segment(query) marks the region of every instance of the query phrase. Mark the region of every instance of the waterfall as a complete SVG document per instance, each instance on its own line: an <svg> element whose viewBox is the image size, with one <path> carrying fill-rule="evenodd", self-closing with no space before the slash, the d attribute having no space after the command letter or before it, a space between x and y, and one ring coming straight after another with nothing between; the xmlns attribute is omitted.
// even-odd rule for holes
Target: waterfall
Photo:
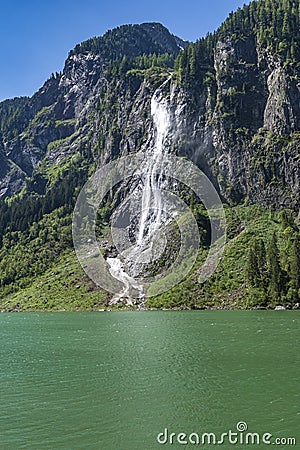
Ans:
<svg viewBox="0 0 300 450"><path fill-rule="evenodd" d="M158 102L155 93L151 100L151 114L153 118L156 133L153 154L149 160L147 168L145 185L143 190L142 203L142 213L140 221L137 242L138 245L142 246L144 239L144 235L151 208L155 211L155 220L150 225L148 232L147 240L152 238L153 233L161 226L162 204L162 200L160 192L161 186L161 171L159 170L162 164L163 156L163 144L168 132L170 125L168 110L166 104L163 102Z"/></svg>
<svg viewBox="0 0 300 450"><path fill-rule="evenodd" d="M157 90L152 97L151 102L151 115L153 119L154 127L154 144L152 149L146 153L147 157L143 178L141 205L141 213L137 229L135 233L136 237L136 242L134 246L130 248L126 256L126 260L134 260L136 265L140 262L145 260L145 256L150 260L157 233L165 221L163 201L161 191L163 184L162 172L164 155L164 143L170 128L170 121L168 107L167 103L165 99L159 99L159 91ZM115 258L107 258L107 262L110 267L110 272L112 276L124 284L124 290L113 298L112 303L116 303L124 297L128 304L132 304L130 297L130 291L133 289L138 292L140 307L144 308L145 298L142 285L140 284L124 270L124 265L119 257Z"/></svg>
<svg viewBox="0 0 300 450"><path fill-rule="evenodd" d="M134 278L130 277L123 269L122 261L118 258L107 258L107 261L110 267L110 272L113 277L120 281L124 284L124 289L117 295L113 298L112 303L117 303L120 299L125 298L127 299L127 304L131 305L133 304L129 297L131 297L130 292L131 289L134 289L138 291L140 295L139 296L142 306L144 305L144 301L143 289L141 285L136 282Z"/></svg>

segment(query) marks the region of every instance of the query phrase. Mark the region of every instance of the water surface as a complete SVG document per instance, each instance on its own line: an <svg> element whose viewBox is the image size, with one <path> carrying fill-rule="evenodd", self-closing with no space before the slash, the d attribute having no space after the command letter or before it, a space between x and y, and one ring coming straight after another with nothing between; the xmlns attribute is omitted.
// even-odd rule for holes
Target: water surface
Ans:
<svg viewBox="0 0 300 450"><path fill-rule="evenodd" d="M299 426L299 313L295 311L210 311L162 312L81 313L20 313L0 315L1 346L0 351L1 372L0 377L0 448L5 450L16 449L54 450L59 449L151 450L161 448L197 448L193 445L158 445L155 437L166 428L172 432L198 433L207 432L221 433L234 428L239 421L247 422L250 432L268 432L279 437L297 437ZM218 447L227 449L233 446L224 445ZM215 446L199 446L198 448L211 448ZM234 448L246 448L235 444Z"/></svg>

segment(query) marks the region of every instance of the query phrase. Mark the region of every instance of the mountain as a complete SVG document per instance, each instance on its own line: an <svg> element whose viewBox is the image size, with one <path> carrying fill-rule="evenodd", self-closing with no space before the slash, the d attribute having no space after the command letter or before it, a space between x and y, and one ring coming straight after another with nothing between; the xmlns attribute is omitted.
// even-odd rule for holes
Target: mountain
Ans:
<svg viewBox="0 0 300 450"><path fill-rule="evenodd" d="M119 157L147 149L153 130L150 103L156 91L167 101L173 136L170 140L170 153L188 158L197 164L214 184L226 207L229 240L224 257L215 275L200 287L196 281L197 268L177 289L148 302L153 306L203 306L235 307L275 305L281 303L294 306L299 299L300 280L293 268L299 258L299 232L298 225L300 165L298 148L300 133L300 3L295 0L264 0L253 2L232 14L216 32L191 44L173 35L159 23L122 26L76 46L69 54L62 73L54 74L32 98L18 98L0 103L0 217L1 243L0 258L2 307L19 309L62 307L75 308L89 308L109 302L108 296L86 279L76 264L72 250L71 217L77 195L84 183L96 168ZM104 234L111 211L116 203L114 198L101 212L99 231ZM204 234L209 235L205 214L199 204L194 210ZM47 285L42 304L36 294ZM64 264L67 259L73 268L68 272ZM66 292L59 301L48 299ZM54 284L62 286L56 294ZM208 244L203 239L203 253Z"/></svg>
<svg viewBox="0 0 300 450"><path fill-rule="evenodd" d="M25 186L27 176L31 177L38 165L44 157L48 157L47 146L52 143L71 136L79 128L76 122L80 118L82 122L86 122L88 116L97 103L96 98L102 98L103 90L107 81L107 77L114 67L120 66L119 70L125 72L133 64L138 64L139 56L141 60L152 54L156 55L160 63L171 64L181 48L187 47L187 42L170 34L168 30L159 23L146 23L139 25L126 25L107 32L103 37L91 39L77 46L71 51L67 60L62 74L54 74L32 98L17 98L0 103L1 131L0 149L4 159L0 183L0 191L2 197L13 195Z"/></svg>

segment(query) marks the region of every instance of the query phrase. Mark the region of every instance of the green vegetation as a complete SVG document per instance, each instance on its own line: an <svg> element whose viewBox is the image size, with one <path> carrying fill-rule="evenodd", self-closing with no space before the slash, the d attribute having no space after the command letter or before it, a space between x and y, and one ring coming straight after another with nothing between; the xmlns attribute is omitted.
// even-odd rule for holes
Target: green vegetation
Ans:
<svg viewBox="0 0 300 450"><path fill-rule="evenodd" d="M217 35L221 37L231 36L235 41L244 40L250 36L254 37L262 47L267 47L284 61L290 64L299 64L300 48L300 5L298 0L267 0L263 1L253 1L248 5L238 9L235 13L231 13L229 17L220 28Z"/></svg>
<svg viewBox="0 0 300 450"><path fill-rule="evenodd" d="M179 307L200 308L208 307L227 308L238 308L273 307L284 304L292 307L300 301L299 278L299 237L300 239L299 228L295 221L295 214L291 211L284 211L278 214L274 214L257 205L250 206L240 206L227 210L228 239L224 255L212 277L203 284L198 283L198 270L205 257L205 252L200 252L195 268L188 278L167 293L149 299L148 307L169 308Z"/></svg>
<svg viewBox="0 0 300 450"><path fill-rule="evenodd" d="M17 98L6 100L0 103L0 132L5 138L9 139L13 138L17 136L28 126L29 120L26 114L26 108L28 101L28 97L21 97ZM1 145L0 150L1 152Z"/></svg>
<svg viewBox="0 0 300 450"><path fill-rule="evenodd" d="M224 255L212 277L203 284L198 283L199 270L206 257L206 238L204 233L202 239L203 244L192 272L185 280L169 291L156 297L149 298L148 308L202 308L206 307L227 308L240 308L273 307L280 304L293 306L300 301L300 292L299 263L300 259L299 228L291 211L286 211L276 214L256 205L226 208L228 231L228 240ZM72 249L71 226L71 216L64 208L60 207L43 218L39 223L34 222L26 233L18 231L6 233L0 254L1 266L0 295L0 309L5 310L61 309L72 310L109 308L109 295L98 288L87 278L79 264ZM206 219L200 206L198 221L204 228ZM99 216L103 224L107 218L107 206ZM193 209L199 209L199 205L192 205Z"/></svg>
<svg viewBox="0 0 300 450"><path fill-rule="evenodd" d="M72 311L95 310L106 308L108 303L108 298L106 293L97 288L85 275L73 251L66 250L61 253L59 257L56 258L55 263L48 263L42 275L36 278L33 277L30 284L6 296L0 300L0 310L22 310L26 311L41 310L63 310Z"/></svg>
<svg viewBox="0 0 300 450"><path fill-rule="evenodd" d="M152 24L130 25L124 25L108 31L101 37L95 37L84 42L78 45L70 52L70 56L88 52L99 54L105 59L115 61L121 61L124 56L131 57L136 57L145 54L155 54L157 55L165 53L165 45L160 41L160 36L163 35L165 40L168 39L170 53L178 54L178 49L173 37L161 24L158 23Z"/></svg>
<svg viewBox="0 0 300 450"><path fill-rule="evenodd" d="M262 1L254 1L232 13L215 33L209 33L206 38L199 39L196 43L192 43L186 48L180 52L175 61L175 69L177 78L180 83L188 87L191 92L192 103L196 105L201 91L207 86L216 88L216 75L214 65L214 55L217 42L221 40L226 41L232 41L236 46L236 55L232 55L231 64L240 68L241 74L246 67L255 70L257 60L250 52L246 54L240 53L238 45L240 41L248 41L256 44L262 48L266 48L291 70L291 75L299 67L300 51L300 6L298 0L266 0ZM243 100L244 94L253 95L252 108L255 103L255 95L258 79L254 85L252 80L242 77L239 89L232 86L222 100L225 104L219 106L224 118L231 119L239 115L244 107ZM242 118L247 120L247 112Z"/></svg>
<svg viewBox="0 0 300 450"><path fill-rule="evenodd" d="M217 32L188 45L180 51L174 38L161 24L126 25L107 32L103 37L91 39L75 47L69 56L93 54L101 55L101 71L91 82L93 96L80 99L77 105L84 104L84 113L75 120L70 99L77 94L74 88L70 97L61 90L45 89L47 97L18 98L0 103L0 171L4 178L10 168L26 177L25 185L19 193L7 199L0 199L0 310L64 309L71 310L100 308L108 305L109 296L87 279L74 254L71 231L72 214L78 193L99 162L108 161L140 148L147 142L151 108L144 108L155 89L169 78L180 86L180 95L187 106L184 118L189 124L189 113L196 113L193 132L197 136L203 124L204 134L220 120L217 130L222 130L234 157L231 163L238 161L235 152L242 158L250 156L246 166L241 168L249 178L258 174L264 186L280 186L288 204L294 194L285 180L287 161L299 156L299 132L271 132L262 127L266 96L266 75L257 66L257 53L248 48L272 54L286 71L288 84L298 80L300 49L300 6L297 0L266 0L255 1L231 14ZM201 246L193 272L176 287L161 295L149 299L148 307L156 308L202 308L206 307L235 308L273 307L282 304L292 307L300 301L300 231L295 212L283 209L277 213L257 205L241 204L244 197L235 193L235 187L224 171L219 170L218 161L211 156L211 161L204 161L204 165L218 181L231 207L226 206L228 229L226 250L215 273L203 285L198 282L200 268L207 254L210 238L210 230L206 212L200 204L180 187L180 195L193 211L200 229ZM98 214L97 233L105 235L111 213L124 193L116 190L108 195ZM152 275L158 274L166 259L172 262L176 253L175 237L178 230L170 225L170 242L165 256L149 269ZM221 40L231 46L225 64L215 69L216 44ZM57 86L62 74L56 73L47 82L51 88ZM288 114L298 100L295 94L281 116ZM170 86L165 83L165 94L169 95ZM297 125L297 113L290 119ZM34 159L41 158L31 166L30 158ZM54 91L53 103L48 99ZM280 163L285 167L280 174ZM218 83L223 85L217 90Z"/></svg>
<svg viewBox="0 0 300 450"><path fill-rule="evenodd" d="M68 137L61 139L59 139L55 141L50 142L47 147L47 151L50 151L58 147L59 147L65 143L70 139L69 135Z"/></svg>
<svg viewBox="0 0 300 450"><path fill-rule="evenodd" d="M193 90L197 90L203 88L203 84L209 85L215 83L215 72L213 64L213 53L216 40L216 35L210 34L205 38L199 39L196 43L192 43L185 49L180 52L175 62L175 68L177 75L179 81L185 85L192 88Z"/></svg>

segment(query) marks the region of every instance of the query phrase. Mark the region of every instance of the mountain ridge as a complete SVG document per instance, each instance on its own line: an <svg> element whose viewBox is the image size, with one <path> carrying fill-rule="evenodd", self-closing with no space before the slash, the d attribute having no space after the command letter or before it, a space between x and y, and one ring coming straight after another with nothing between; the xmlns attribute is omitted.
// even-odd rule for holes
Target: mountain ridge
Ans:
<svg viewBox="0 0 300 450"><path fill-rule="evenodd" d="M76 45L74 49L70 51L69 56L76 54L87 52L91 52L102 55L107 56L111 59L116 59L124 56L139 56L145 52L147 54L152 52L157 53L165 53L166 51L170 53L177 53L180 47L185 48L188 44L188 42L170 33L165 26L158 22L145 22L140 24L125 24L109 30L100 37L95 37ZM110 47L114 48L112 52L108 51ZM118 40L120 35L123 41ZM144 41L147 41L147 45L144 46Z"/></svg>
<svg viewBox="0 0 300 450"><path fill-rule="evenodd" d="M107 33L103 50L101 38L88 40L70 53L62 73L53 75L32 98L0 104L0 156L2 163L0 174L0 226L3 243L0 262L2 273L0 280L4 297L32 281L33 273L43 273L47 261L51 265L66 248L71 248L70 219L76 197L81 187L97 166L147 147L148 137L154 134L150 111L151 96L159 86L170 107L170 117L179 139L174 139L172 153L191 159L209 176L228 207L229 222L233 235L238 236L242 223L249 221L251 233L239 236L234 252L246 254L255 233L265 239L255 220L256 213L267 226L266 236L270 239L273 231L280 233L281 213L287 210L286 229L290 228L289 242L279 238L281 266L286 282L280 289L282 301L299 298L288 277L291 246L297 240L300 180L299 167L300 112L299 33L294 33L299 23L299 0L265 0L251 3L230 16L217 31L179 51L177 39L160 24L147 24L120 27L115 32L116 46L112 49L108 44L113 31ZM241 292L250 305L255 297L264 305L267 300L262 288L255 294L247 275L246 262L242 257L240 266L235 267L232 282L223 274L217 274L214 282L208 282L204 296L222 297L218 287L224 284L224 293ZM16 262L17 248L27 245L38 250L37 241L47 256L20 267L21 261ZM163 35L158 43L152 37L145 55L145 37L154 25L155 37ZM139 47L132 52L132 31L143 36ZM103 229L107 226L111 205L101 211ZM200 288L194 283L191 288L194 302L201 297ZM50 236L54 251L49 248L45 236ZM121 53L127 37L128 54ZM198 215L202 225L205 221L200 208ZM242 219L237 220L233 211L238 211ZM225 256L225 266L233 267ZM255 215L249 218L247 207ZM271 277L266 268L267 280ZM8 269L9 260L13 270ZM273 211L279 211L278 218Z"/></svg>

